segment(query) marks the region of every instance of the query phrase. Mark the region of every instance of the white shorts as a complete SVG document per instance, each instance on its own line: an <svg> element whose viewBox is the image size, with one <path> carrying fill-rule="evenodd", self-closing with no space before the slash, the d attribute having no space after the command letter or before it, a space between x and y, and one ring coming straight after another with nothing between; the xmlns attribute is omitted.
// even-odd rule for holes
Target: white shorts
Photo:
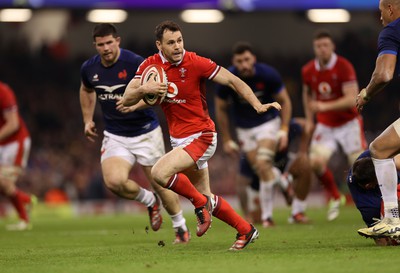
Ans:
<svg viewBox="0 0 400 273"><path fill-rule="evenodd" d="M258 142L263 139L269 139L273 140L278 141L278 132L280 128L281 124L281 120L279 116L271 120L258 126L251 128L237 128L236 132L243 152L248 152L254 150L258 147Z"/></svg>
<svg viewBox="0 0 400 273"><path fill-rule="evenodd" d="M338 149L340 145L346 155L351 155L356 152L363 151L367 146L362 126L362 122L359 118L355 118L341 126L335 127L331 127L321 124L317 124L312 138L311 145L311 149L316 146L322 146L330 152L332 153Z"/></svg>
<svg viewBox="0 0 400 273"><path fill-rule="evenodd" d="M124 159L133 165L134 165L136 161L143 166L153 166L165 153L165 149L162 131L160 125L156 128L148 133L133 137L128 137L118 136L105 131L101 149L101 162L110 157L119 157Z"/></svg>
<svg viewBox="0 0 400 273"><path fill-rule="evenodd" d="M15 166L25 168L27 164L31 146L31 140L29 136L21 141L17 140L0 146L0 166Z"/></svg>
<svg viewBox="0 0 400 273"><path fill-rule="evenodd" d="M183 138L170 138L172 148L183 147L186 152L190 155L197 165L198 169L204 169L208 167L207 161L213 156L216 150L217 144L217 133L213 132L202 132Z"/></svg>

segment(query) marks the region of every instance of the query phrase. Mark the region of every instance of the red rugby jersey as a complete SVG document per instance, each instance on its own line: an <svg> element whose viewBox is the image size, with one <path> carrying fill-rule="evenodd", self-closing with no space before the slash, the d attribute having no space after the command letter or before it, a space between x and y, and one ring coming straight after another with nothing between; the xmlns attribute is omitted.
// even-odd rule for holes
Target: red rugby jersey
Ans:
<svg viewBox="0 0 400 273"><path fill-rule="evenodd" d="M169 87L167 96L161 105L167 119L170 135L175 138L183 138L199 132L215 131L215 125L209 115L208 108L206 101L206 80L212 80L218 72L220 68L216 63L209 59L197 55L196 53L185 51L183 57L182 61L177 64L171 64L159 53L149 57L142 63L138 69L135 78L140 78L145 68L152 64L157 64L163 67L167 75Z"/></svg>
<svg viewBox="0 0 400 273"><path fill-rule="evenodd" d="M353 65L346 59L335 54L326 68L322 69L316 59L310 61L302 67L302 75L303 83L309 87L314 97L318 101L332 101L338 99L344 95L342 91L345 84L351 84L357 81L356 74ZM316 116L317 121L328 126L334 127L342 125L358 116L356 106L348 109L337 111L318 112Z"/></svg>
<svg viewBox="0 0 400 273"><path fill-rule="evenodd" d="M3 114L8 111L18 111L18 107L14 93L9 86L4 83L0 82L0 109L1 113L0 118L0 128L5 124L5 120ZM17 131L5 139L0 141L0 145L12 142L12 141L21 140L30 135L25 124L20 115L18 113L20 126Z"/></svg>

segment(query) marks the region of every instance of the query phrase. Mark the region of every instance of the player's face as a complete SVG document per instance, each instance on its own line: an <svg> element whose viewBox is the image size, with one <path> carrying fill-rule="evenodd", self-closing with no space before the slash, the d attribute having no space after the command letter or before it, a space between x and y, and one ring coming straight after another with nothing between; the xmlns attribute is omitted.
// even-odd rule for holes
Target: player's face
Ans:
<svg viewBox="0 0 400 273"><path fill-rule="evenodd" d="M119 56L120 48L119 50L120 41L120 37L116 37L116 38L111 35L107 35L109 36L100 37L96 37L94 43L96 49L101 58L103 64L107 66L114 64L117 60Z"/></svg>
<svg viewBox="0 0 400 273"><path fill-rule="evenodd" d="M182 35L180 31L177 31L173 32L167 29L164 32L163 37L161 41L156 41L157 48L161 51L164 57L171 63L177 63L181 61L183 57L184 48L184 44Z"/></svg>
<svg viewBox="0 0 400 273"><path fill-rule="evenodd" d="M381 18L382 25L385 26L391 22L392 20L390 16L391 10L391 5L386 4L386 2L385 0L381 0L379 3L379 8L381 15L380 20Z"/></svg>
<svg viewBox="0 0 400 273"><path fill-rule="evenodd" d="M232 61L233 65L238 69L240 77L247 78L254 76L255 70L254 66L256 62L256 58L251 52L247 51L246 51L241 54L234 54Z"/></svg>
<svg viewBox="0 0 400 273"><path fill-rule="evenodd" d="M324 64L328 63L334 51L335 47L333 42L330 38L326 37L314 40L313 44L314 52L316 57L319 61L320 63Z"/></svg>

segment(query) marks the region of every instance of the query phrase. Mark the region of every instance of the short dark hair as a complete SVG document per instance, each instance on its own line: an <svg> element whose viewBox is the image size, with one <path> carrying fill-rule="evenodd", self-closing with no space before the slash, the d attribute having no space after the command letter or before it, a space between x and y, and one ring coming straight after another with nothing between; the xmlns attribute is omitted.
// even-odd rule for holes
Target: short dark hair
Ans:
<svg viewBox="0 0 400 273"><path fill-rule="evenodd" d="M181 29L181 27L176 23L170 20L166 20L157 25L155 29L155 33L156 39L157 41L161 41L165 30L169 30L173 32L179 31L182 32Z"/></svg>
<svg viewBox="0 0 400 273"><path fill-rule="evenodd" d="M328 38L332 40L333 42L333 38L331 34L328 30L324 29L321 29L317 30L314 34L314 40L322 39L323 38Z"/></svg>
<svg viewBox="0 0 400 273"><path fill-rule="evenodd" d="M244 52L248 51L254 55L255 54L252 45L250 43L242 41L236 42L232 49L232 53L233 55L240 54L244 53Z"/></svg>
<svg viewBox="0 0 400 273"><path fill-rule="evenodd" d="M92 33L93 39L94 41L96 38L97 37L102 37L106 36L111 35L115 38L118 37L118 33L116 28L114 24L108 23L100 23L95 26Z"/></svg>
<svg viewBox="0 0 400 273"><path fill-rule="evenodd" d="M375 170L372 159L371 157L366 157L358 159L354 162L352 170L352 182L362 186L364 186L369 183L378 181L377 180Z"/></svg>

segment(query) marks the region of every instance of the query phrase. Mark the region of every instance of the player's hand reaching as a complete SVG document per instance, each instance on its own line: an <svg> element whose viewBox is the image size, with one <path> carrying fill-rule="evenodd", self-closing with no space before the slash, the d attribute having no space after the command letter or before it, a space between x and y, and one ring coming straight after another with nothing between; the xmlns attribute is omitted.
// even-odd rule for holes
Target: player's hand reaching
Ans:
<svg viewBox="0 0 400 273"><path fill-rule="evenodd" d="M126 113L133 112L137 110L143 109L148 107L148 105L142 100L137 103L137 104L130 106L124 106L123 103L123 98L121 98L117 100L116 105L116 109L122 113Z"/></svg>
<svg viewBox="0 0 400 273"><path fill-rule="evenodd" d="M365 88L361 90L357 96L356 101L356 105L358 112L361 112L363 108L364 105L369 101L370 97L367 95L366 90Z"/></svg>
<svg viewBox="0 0 400 273"><path fill-rule="evenodd" d="M97 130L93 121L92 121L85 123L84 133L86 137L89 141L94 142L96 137L98 137Z"/></svg>
<svg viewBox="0 0 400 273"><path fill-rule="evenodd" d="M263 104L256 109L257 113L260 114L266 112L271 108L274 108L280 111L281 110L281 106L278 102L275 102L271 103Z"/></svg>

